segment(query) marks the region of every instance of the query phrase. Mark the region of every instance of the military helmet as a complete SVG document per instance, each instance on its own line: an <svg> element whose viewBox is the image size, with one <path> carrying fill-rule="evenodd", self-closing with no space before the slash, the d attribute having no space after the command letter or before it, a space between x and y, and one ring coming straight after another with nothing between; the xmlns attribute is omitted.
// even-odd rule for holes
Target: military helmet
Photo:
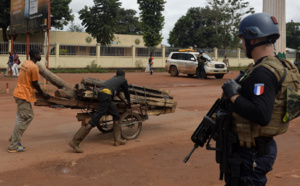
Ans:
<svg viewBox="0 0 300 186"><path fill-rule="evenodd" d="M278 28L278 23L275 17L265 13L255 13L244 18L241 23L240 23L238 36L243 38L246 39L255 39L264 37L268 37L272 43L276 43L274 42L280 37L279 26Z"/></svg>

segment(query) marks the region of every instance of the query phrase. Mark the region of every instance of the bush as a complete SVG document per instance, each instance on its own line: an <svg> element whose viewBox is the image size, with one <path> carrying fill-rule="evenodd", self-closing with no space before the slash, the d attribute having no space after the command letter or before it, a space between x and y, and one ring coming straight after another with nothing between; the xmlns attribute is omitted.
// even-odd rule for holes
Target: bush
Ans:
<svg viewBox="0 0 300 186"><path fill-rule="evenodd" d="M60 55L67 55L67 50L65 49L60 49L59 52Z"/></svg>
<svg viewBox="0 0 300 186"><path fill-rule="evenodd" d="M99 65L98 67L95 61L94 59L89 66L88 64L86 67L86 68L90 70L96 69L102 67Z"/></svg>

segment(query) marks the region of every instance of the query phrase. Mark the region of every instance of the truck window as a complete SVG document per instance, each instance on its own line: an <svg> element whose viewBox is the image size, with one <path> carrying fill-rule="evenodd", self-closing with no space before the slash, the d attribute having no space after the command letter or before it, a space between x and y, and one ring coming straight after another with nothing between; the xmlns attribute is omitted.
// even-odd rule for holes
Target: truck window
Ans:
<svg viewBox="0 0 300 186"><path fill-rule="evenodd" d="M179 59L181 60L185 60L186 56L186 54L182 53L179 54Z"/></svg>
<svg viewBox="0 0 300 186"><path fill-rule="evenodd" d="M178 59L179 55L178 57L178 53L173 53L173 56L172 54L171 59Z"/></svg>
<svg viewBox="0 0 300 186"><path fill-rule="evenodd" d="M186 54L186 59L184 60L195 61L196 60L194 56L195 55L190 54Z"/></svg>

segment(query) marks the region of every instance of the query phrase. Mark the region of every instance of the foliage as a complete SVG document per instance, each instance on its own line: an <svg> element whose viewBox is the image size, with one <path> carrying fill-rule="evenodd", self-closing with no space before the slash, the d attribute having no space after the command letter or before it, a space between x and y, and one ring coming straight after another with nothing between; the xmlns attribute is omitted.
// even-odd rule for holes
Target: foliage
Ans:
<svg viewBox="0 0 300 186"><path fill-rule="evenodd" d="M211 48L215 47L220 48L238 47L240 40L236 36L241 18L243 16L246 14L253 13L253 8L248 8L249 4L248 2L244 2L244 0L209 0L207 6L203 8L199 7L194 7L189 9L186 15L181 17L176 23L173 29L170 33L168 42L175 47L187 47L197 45L198 48Z"/></svg>
<svg viewBox="0 0 300 186"><path fill-rule="evenodd" d="M68 31L73 32L84 32L84 28L79 24L75 24L74 22L71 22L71 24L68 29Z"/></svg>
<svg viewBox="0 0 300 186"><path fill-rule="evenodd" d="M9 0L0 0L0 28L2 29L2 33L3 41L8 41L9 39L7 37L7 29L10 24L10 7L11 1Z"/></svg>
<svg viewBox="0 0 300 186"><path fill-rule="evenodd" d="M118 14L117 19L117 23L115 31L116 34L126 34L137 35L141 34L140 23L138 17L135 16L137 12L135 10L131 9L126 9L120 8Z"/></svg>
<svg viewBox="0 0 300 186"><path fill-rule="evenodd" d="M70 4L72 0L52 0L51 3L51 27L57 28L62 30L64 26L68 25L69 22L74 20L74 16L72 13L71 15L72 11L69 7L69 3Z"/></svg>
<svg viewBox="0 0 300 186"><path fill-rule="evenodd" d="M136 67L139 69L143 69L143 63L141 59L137 60L136 59L135 66Z"/></svg>
<svg viewBox="0 0 300 186"><path fill-rule="evenodd" d="M164 9L164 4L167 2L163 0L137 0L139 6L141 22L141 28L145 45L149 47L153 47L156 46L161 43L162 39L162 35L161 31L163 27L164 23L164 15L163 17L162 12Z"/></svg>
<svg viewBox="0 0 300 186"><path fill-rule="evenodd" d="M116 29L117 21L117 16L119 8L121 4L118 0L94 0L95 6L89 8L86 6L81 10L78 12L80 16L79 18L82 20L82 24L85 28L87 33L91 34L97 41L99 43L102 45L108 45L113 41L115 29Z"/></svg>
<svg viewBox="0 0 300 186"><path fill-rule="evenodd" d="M296 22L292 22L294 21L292 19L291 22L286 23L286 39L287 47L300 50L299 49L300 47L300 23Z"/></svg>
<svg viewBox="0 0 300 186"><path fill-rule="evenodd" d="M60 49L59 51L59 55L66 55L67 53L67 49Z"/></svg>
<svg viewBox="0 0 300 186"><path fill-rule="evenodd" d="M100 68L100 64L98 68L98 66L96 62L95 61L94 59L89 66L88 64L86 67L86 68L90 70L93 69L95 69Z"/></svg>
<svg viewBox="0 0 300 186"><path fill-rule="evenodd" d="M249 2L248 2L244 0L210 0L208 3L212 9L216 11L217 13L215 16L215 32L218 37L222 39L220 45L217 47L220 48L237 47L240 41L240 39L236 36L238 32L238 28L240 23L243 16L252 13L252 14L255 12L253 7L249 7ZM221 28L223 32L217 32L217 28Z"/></svg>
<svg viewBox="0 0 300 186"><path fill-rule="evenodd" d="M67 55L68 53L67 49L59 49L59 55ZM51 51L50 54L51 55L56 55L56 49L54 48L55 49Z"/></svg>
<svg viewBox="0 0 300 186"><path fill-rule="evenodd" d="M68 24L69 21L73 21L74 17L75 16L70 13L73 12L69 9L69 5L71 1L72 0L52 0L51 3L51 26L58 29L63 29L63 26ZM3 41L7 41L10 39L8 38L7 37L7 29L10 24L10 10L11 0L0 0L0 28L2 28L3 40Z"/></svg>
<svg viewBox="0 0 300 186"><path fill-rule="evenodd" d="M218 39L215 36L214 32L211 31L213 28L214 23L212 18L215 12L206 6L204 9L199 7L195 8L190 8L185 16L182 16L176 23L173 29L170 33L168 41L171 46L177 47L181 47L185 48L191 46L197 45L197 47L202 48L212 48L217 46Z"/></svg>

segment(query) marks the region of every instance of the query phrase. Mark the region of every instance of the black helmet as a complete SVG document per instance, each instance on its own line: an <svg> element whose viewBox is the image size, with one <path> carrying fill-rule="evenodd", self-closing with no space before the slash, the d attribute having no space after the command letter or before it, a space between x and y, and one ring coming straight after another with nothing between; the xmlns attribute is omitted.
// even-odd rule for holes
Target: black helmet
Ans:
<svg viewBox="0 0 300 186"><path fill-rule="evenodd" d="M203 50L199 50L199 53L202 54L203 54Z"/></svg>
<svg viewBox="0 0 300 186"><path fill-rule="evenodd" d="M274 44L276 41L280 36L278 25L278 23L275 17L265 13L257 13L248 16L243 19L241 23L240 23L238 36L244 38L245 40L246 50L247 56L248 58L252 58L252 56L251 52L255 47L266 44L270 43ZM253 39L263 38L266 37L267 39L258 43L254 44L256 45L251 45L250 40Z"/></svg>
<svg viewBox="0 0 300 186"><path fill-rule="evenodd" d="M265 13L256 13L251 15L250 15L243 19L241 23L240 23L238 36L241 37L245 39L253 39L265 37L271 37L273 44L280 36L278 25L278 23L275 17Z"/></svg>

